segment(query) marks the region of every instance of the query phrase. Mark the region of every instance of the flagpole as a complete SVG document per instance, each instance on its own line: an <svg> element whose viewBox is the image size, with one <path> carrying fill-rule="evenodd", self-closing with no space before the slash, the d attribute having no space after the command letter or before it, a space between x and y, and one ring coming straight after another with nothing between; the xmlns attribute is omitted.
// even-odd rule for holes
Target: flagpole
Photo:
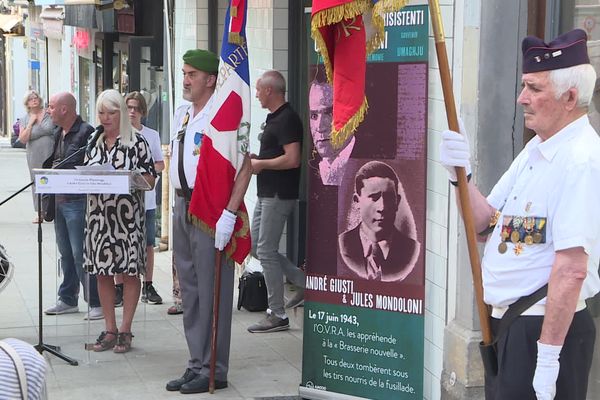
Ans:
<svg viewBox="0 0 600 400"><path fill-rule="evenodd" d="M456 167L458 182L458 193L466 234L476 300L482 333L482 340L484 344L489 344L493 341L488 310L483 298L482 273L477 246L475 225L471 208L467 177L464 167ZM431 0L429 3L436 50L449 129L459 133L459 127L454 97L452 89L452 82L446 49L440 6L438 0Z"/></svg>
<svg viewBox="0 0 600 400"><path fill-rule="evenodd" d="M213 299L212 327L211 346L209 380L209 393L213 394L215 390L215 377L216 361L217 345L218 319L220 300L221 276L221 259L222 251L217 249L216 253Z"/></svg>

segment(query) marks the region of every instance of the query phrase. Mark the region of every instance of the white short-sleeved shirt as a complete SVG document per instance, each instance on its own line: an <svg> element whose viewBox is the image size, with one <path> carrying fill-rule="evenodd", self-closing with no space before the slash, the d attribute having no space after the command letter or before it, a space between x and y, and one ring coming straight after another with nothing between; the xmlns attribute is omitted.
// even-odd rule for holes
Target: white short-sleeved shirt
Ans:
<svg viewBox="0 0 600 400"><path fill-rule="evenodd" d="M542 143L538 136L534 137L517 157L492 190L487 199L492 206L503 212L485 247L482 263L482 271L485 303L502 308L511 304L519 298L530 294L548 282L556 251L582 246L589 257L587 275L580 294L581 300L594 296L600 289L600 280L598 276L598 265L600 250L600 138L590 124L587 116L582 116ZM499 249L504 216L539 217L547 218L546 222L545 243L522 244L520 255L515 252L516 245L509 240L505 243L508 249L502 254ZM539 304L546 303L544 298Z"/></svg>
<svg viewBox="0 0 600 400"><path fill-rule="evenodd" d="M175 189L181 189L178 171L179 157L179 142L177 139L178 133L183 125L185 115L189 112L189 121L186 129L184 147L185 155L183 161L186 180L189 187L193 188L195 183L196 171L200 153L200 149L202 138L208 129L208 114L210 110L213 98L212 97L200 112L193 116L193 105L189 104L178 107L174 114L171 126L171 153L172 155L170 163L169 174L172 184Z"/></svg>
<svg viewBox="0 0 600 400"><path fill-rule="evenodd" d="M141 135L145 138L149 146L150 152L154 163L164 161L161 146L159 133L157 131L142 125L142 129L140 131ZM145 191L145 210L151 210L156 209L156 192L154 187L151 191Z"/></svg>

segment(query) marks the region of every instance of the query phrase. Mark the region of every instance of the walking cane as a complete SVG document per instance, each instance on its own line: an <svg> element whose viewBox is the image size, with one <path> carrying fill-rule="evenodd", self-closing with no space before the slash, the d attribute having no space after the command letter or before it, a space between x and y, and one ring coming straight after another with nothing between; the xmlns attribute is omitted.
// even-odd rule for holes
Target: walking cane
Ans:
<svg viewBox="0 0 600 400"><path fill-rule="evenodd" d="M464 167L456 167L458 182L458 193L466 234L476 300L482 333L483 344L487 345L493 342L487 305L483 302L483 293L481 267L476 241L476 234L470 201L467 176ZM436 50L448 123L449 129L459 133L459 128L454 97L452 89L452 81L450 73L444 37L440 6L438 0L429 1Z"/></svg>
<svg viewBox="0 0 600 400"><path fill-rule="evenodd" d="M213 394L215 390L215 369L216 361L217 341L218 319L220 296L221 274L221 261L222 251L216 249L215 274L214 282L213 301L212 326L211 347L210 363L209 382L209 393Z"/></svg>

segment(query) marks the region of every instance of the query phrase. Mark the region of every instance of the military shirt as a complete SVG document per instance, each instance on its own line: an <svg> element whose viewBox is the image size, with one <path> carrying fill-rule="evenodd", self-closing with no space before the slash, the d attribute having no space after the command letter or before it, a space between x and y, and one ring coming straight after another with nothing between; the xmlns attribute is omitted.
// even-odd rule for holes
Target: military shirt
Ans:
<svg viewBox="0 0 600 400"><path fill-rule="evenodd" d="M556 251L582 246L588 256L588 271L580 295L580 301L593 296L600 290L600 280L598 276L598 265L600 250L600 138L589 122L586 115L569 124L544 142L539 136L533 137L492 190L486 201L502 213L486 244L482 264L482 272L485 302L496 307L504 307L513 303L519 298L530 294L548 282ZM546 303L544 298L539 304Z"/></svg>

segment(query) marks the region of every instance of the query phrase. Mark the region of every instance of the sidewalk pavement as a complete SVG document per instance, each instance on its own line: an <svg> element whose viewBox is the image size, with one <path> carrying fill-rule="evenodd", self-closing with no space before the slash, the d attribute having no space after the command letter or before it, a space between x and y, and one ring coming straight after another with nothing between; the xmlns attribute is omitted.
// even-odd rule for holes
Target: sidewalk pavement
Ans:
<svg viewBox="0 0 600 400"><path fill-rule="evenodd" d="M185 370L189 354L186 346L181 315L167 316L167 309L171 304L171 252L156 253L154 284L164 301L163 305L147 305L139 302L132 330L135 336L131 352L126 354L96 353L84 350L85 343L93 343L104 326L103 320L88 322L83 320L88 305L81 298L79 304L80 313L57 316L43 316L44 343L59 346L64 354L79 361L79 366L72 366L48 352L43 353L49 364L47 380L49 399L178 399L186 397L178 392L166 392L165 382L180 376ZM263 314L234 309L233 318L229 377L229 388L195 396L200 399L244 399L263 398L296 399L301 376L303 307L289 314L291 327L289 331L261 334L248 333L246 327L262 318ZM0 295L0 338L15 337L36 345L38 341L38 228L32 221L34 214L30 189L0 207L0 244L4 245L15 267L14 278ZM29 179L24 150L12 149L7 138L0 138L0 201L27 184ZM63 277L57 274L57 254L52 223L43 223L42 227L43 287L43 309L55 304L57 289ZM117 308L117 320L122 316L122 308Z"/></svg>

